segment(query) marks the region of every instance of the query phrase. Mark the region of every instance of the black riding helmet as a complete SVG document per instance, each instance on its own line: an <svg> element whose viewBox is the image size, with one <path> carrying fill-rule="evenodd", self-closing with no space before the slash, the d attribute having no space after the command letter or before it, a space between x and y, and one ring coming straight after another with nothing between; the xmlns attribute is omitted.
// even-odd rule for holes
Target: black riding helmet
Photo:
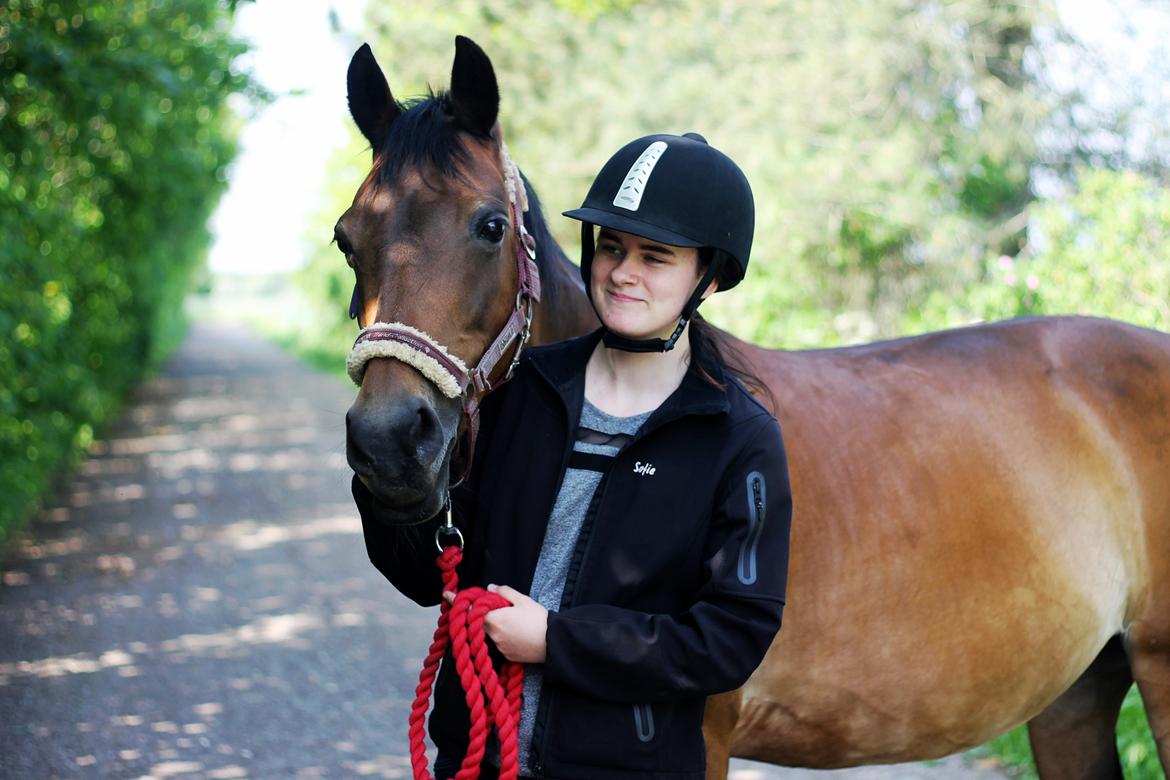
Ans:
<svg viewBox="0 0 1170 780"><path fill-rule="evenodd" d="M670 351L701 301L701 295L712 279L719 279L719 291L736 286L746 273L754 229L754 201L748 181L738 166L696 132L679 136L665 134L646 136L629 143L610 158L596 177L581 207L563 214L582 221L581 274L592 302L590 271L595 249L593 231L595 225L633 234L670 245L710 250L711 264L680 315L680 322L669 339L628 339L606 330L603 335L607 346L634 352Z"/></svg>

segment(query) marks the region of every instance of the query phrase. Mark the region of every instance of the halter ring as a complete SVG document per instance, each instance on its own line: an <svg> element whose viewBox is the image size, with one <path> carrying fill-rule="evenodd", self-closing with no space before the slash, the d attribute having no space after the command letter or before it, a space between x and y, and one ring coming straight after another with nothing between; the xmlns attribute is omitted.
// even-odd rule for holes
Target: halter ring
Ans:
<svg viewBox="0 0 1170 780"><path fill-rule="evenodd" d="M457 538L457 547L461 550L464 546L464 539L462 533L452 522L452 512L449 498L446 505L446 515L445 522L436 529L435 536L436 546L441 554L444 550L444 546L441 540L443 536L452 536Z"/></svg>

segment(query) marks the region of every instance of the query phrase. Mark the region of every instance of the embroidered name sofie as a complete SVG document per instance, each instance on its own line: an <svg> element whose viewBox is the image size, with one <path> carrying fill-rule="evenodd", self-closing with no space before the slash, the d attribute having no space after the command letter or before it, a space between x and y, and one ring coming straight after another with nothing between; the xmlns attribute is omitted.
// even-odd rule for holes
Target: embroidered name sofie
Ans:
<svg viewBox="0 0 1170 780"><path fill-rule="evenodd" d="M643 476L654 475L655 471L655 467L649 462L643 463L639 461L635 463L633 470L636 473Z"/></svg>

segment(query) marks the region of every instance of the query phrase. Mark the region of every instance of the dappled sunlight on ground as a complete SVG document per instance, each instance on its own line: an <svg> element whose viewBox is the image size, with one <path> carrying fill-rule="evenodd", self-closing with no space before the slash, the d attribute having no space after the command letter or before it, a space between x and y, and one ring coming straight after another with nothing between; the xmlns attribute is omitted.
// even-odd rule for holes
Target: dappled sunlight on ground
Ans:
<svg viewBox="0 0 1170 780"><path fill-rule="evenodd" d="M274 524L261 525L251 520L244 520L225 527L220 531L220 540L233 544L238 550L254 550L295 540L303 541L331 534L342 534L361 535L360 519L355 518L351 511L349 515L326 518L291 527Z"/></svg>
<svg viewBox="0 0 1170 780"><path fill-rule="evenodd" d="M6 721L0 728L4 777L408 777L405 717L433 616L400 598L367 561L344 458L344 415L355 391L340 380L311 373L273 348L229 328L198 330L162 376L140 388L122 420L113 425L56 501L8 551L0 590L0 701Z"/></svg>

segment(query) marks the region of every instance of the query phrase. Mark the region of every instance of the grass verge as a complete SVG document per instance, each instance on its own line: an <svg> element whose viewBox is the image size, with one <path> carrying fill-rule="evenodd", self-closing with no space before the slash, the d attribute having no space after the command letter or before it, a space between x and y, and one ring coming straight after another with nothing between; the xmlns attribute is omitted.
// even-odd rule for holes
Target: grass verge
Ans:
<svg viewBox="0 0 1170 780"><path fill-rule="evenodd" d="M1143 703L1135 685L1129 692L1123 704L1117 730L1117 745L1125 777L1129 780L1165 780L1166 775L1162 771L1157 754L1157 750L1147 721ZM1025 726L1021 726L971 752L974 756L994 758L1003 768L1022 780L1038 780Z"/></svg>

